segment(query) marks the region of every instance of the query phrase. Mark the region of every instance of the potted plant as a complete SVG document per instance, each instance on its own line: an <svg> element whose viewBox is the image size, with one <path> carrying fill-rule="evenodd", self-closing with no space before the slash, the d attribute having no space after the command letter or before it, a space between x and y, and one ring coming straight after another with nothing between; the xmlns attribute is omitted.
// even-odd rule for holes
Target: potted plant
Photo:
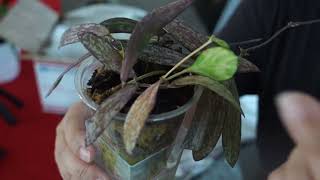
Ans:
<svg viewBox="0 0 320 180"><path fill-rule="evenodd" d="M225 157L231 166L235 165L239 154L240 144L240 126L241 110L235 84L233 78L235 73L258 71L257 67L234 53L226 42L213 36L208 37L189 28L176 18L183 11L192 4L193 0L179 0L154 10L143 18L140 22L124 18L117 18L109 19L99 24L92 23L79 25L71 28L64 33L60 47L80 41L89 52L68 68L61 74L48 93L48 96L59 83L67 71L80 64L75 82L80 95L84 102L95 111L95 115L86 122L86 145L94 144L98 152L96 162L103 168L116 178L125 179L173 179L183 149L192 149L195 160L200 160L204 158L212 151L220 136L222 136ZM116 39L113 35L117 33L131 33L130 39Z"/></svg>

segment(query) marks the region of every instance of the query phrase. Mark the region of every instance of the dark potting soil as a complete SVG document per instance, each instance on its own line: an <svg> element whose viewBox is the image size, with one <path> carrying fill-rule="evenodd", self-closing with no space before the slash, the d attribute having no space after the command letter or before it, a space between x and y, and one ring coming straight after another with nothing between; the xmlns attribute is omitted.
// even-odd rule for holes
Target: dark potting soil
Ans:
<svg viewBox="0 0 320 180"><path fill-rule="evenodd" d="M87 89L87 93L97 104L101 104L105 99L111 95L111 88L116 86L121 83L119 74L111 71L107 71L101 68L95 71L87 84L90 88ZM171 89L162 89L158 92L157 99L155 107L152 112L152 114L158 114L174 110L184 105L189 101L193 94L193 88L191 85L190 87L186 87ZM135 100L146 88L139 88L137 92L133 98L126 105L121 112L126 114ZM146 79L141 82L143 83L152 84L158 80L160 76L151 77Z"/></svg>

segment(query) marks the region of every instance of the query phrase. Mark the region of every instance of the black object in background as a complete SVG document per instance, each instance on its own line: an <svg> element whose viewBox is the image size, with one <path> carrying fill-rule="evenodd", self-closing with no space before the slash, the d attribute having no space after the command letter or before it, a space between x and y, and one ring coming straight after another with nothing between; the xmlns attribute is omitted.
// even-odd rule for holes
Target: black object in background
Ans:
<svg viewBox="0 0 320 180"><path fill-rule="evenodd" d="M16 124L17 120L14 116L4 104L0 102L0 114L8 124L8 125L12 125ZM3 89L0 88L0 96L1 96L5 98L10 102L16 106L18 108L22 108L23 106L23 102L16 97L11 94Z"/></svg>

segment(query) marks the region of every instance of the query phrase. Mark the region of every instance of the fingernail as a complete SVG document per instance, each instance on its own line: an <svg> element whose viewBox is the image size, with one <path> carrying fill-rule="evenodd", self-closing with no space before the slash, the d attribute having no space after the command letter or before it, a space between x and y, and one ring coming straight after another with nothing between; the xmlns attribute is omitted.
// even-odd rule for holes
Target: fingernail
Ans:
<svg viewBox="0 0 320 180"><path fill-rule="evenodd" d="M88 163L92 162L91 161L90 153L86 148L82 147L81 149L80 147L80 159Z"/></svg>

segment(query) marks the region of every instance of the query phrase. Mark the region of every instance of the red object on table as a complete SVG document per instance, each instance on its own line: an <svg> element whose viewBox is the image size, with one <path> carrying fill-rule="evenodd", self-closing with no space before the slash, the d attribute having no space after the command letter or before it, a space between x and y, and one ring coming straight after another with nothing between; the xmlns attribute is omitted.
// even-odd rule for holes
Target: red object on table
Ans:
<svg viewBox="0 0 320 180"><path fill-rule="evenodd" d="M10 110L16 117L19 120L16 126L9 127L0 116L0 148L4 148L7 152L6 156L2 159L0 159L0 180L60 180L61 178L54 160L54 151L55 129L61 118L61 116L43 113L41 106L35 79L35 74L33 69L33 65L31 61L23 61L21 65L21 72L17 79L9 83L0 85L0 87L8 91L19 98L24 102L24 106L22 109L18 109L10 103L5 103ZM49 6L59 12L60 8L60 1L56 0L44 0ZM6 100L0 96L1 102Z"/></svg>

